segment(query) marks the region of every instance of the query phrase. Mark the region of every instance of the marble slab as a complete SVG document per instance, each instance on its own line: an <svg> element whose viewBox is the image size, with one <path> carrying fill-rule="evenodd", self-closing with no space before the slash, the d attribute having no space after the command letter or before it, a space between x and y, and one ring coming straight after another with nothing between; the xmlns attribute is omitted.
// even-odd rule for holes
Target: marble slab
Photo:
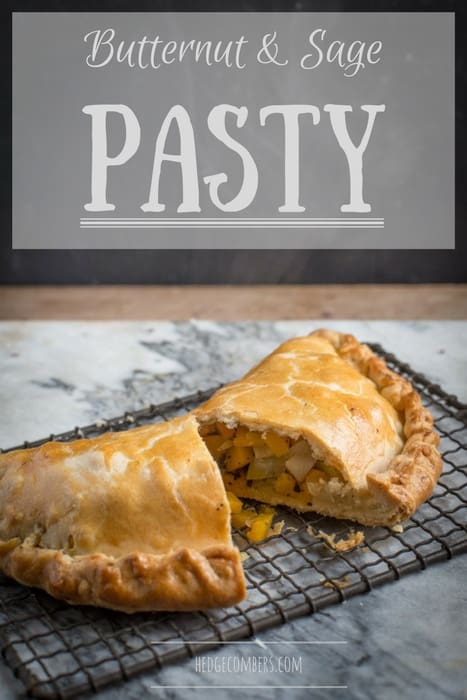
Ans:
<svg viewBox="0 0 467 700"><path fill-rule="evenodd" d="M14 322L0 322L0 374L2 378L0 414L0 446L4 448L20 443L118 414L237 378L280 342L295 335L305 334L322 325L322 321L290 321L229 323L202 321L182 322ZM467 322L393 322L329 321L326 327L351 332L361 339L377 342L463 400L467 400Z"/></svg>

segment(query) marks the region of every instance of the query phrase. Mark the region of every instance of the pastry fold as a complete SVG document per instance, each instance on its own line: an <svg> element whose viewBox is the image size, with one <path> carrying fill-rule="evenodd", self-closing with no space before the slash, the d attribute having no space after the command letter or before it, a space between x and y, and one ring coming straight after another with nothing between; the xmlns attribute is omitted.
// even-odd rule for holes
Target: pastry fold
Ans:
<svg viewBox="0 0 467 700"><path fill-rule="evenodd" d="M366 525L391 525L409 517L430 494L441 471L442 463L437 447L439 441L430 412L422 406L420 397L408 381L388 368L384 361L352 336L319 329L308 336L287 341L246 374L244 378L221 389L196 411L201 433L221 468L226 489L241 497L248 497L274 505L282 503L302 512L315 511L327 515L354 520Z"/></svg>
<svg viewBox="0 0 467 700"><path fill-rule="evenodd" d="M218 468L199 435L197 422L191 414L171 421L68 443L50 442L39 447L0 455L0 569L23 584L41 587L57 598L76 604L102 606L127 612L158 610L190 610L233 605L245 597L245 585L239 552L231 542L229 506Z"/></svg>

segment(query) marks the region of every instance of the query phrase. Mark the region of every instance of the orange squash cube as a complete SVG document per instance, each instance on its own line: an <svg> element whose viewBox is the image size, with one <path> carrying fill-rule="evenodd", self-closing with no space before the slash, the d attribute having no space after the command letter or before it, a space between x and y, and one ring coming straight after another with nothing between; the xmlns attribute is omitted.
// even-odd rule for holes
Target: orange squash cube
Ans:
<svg viewBox="0 0 467 700"><path fill-rule="evenodd" d="M216 425L213 423L209 424L202 424L199 428L199 432L200 436L204 437L208 435L216 434Z"/></svg>
<svg viewBox="0 0 467 700"><path fill-rule="evenodd" d="M214 459L218 459L221 452L219 448L225 441L224 437L220 435L215 434L213 435L207 435L204 437L204 441Z"/></svg>
<svg viewBox="0 0 467 700"><path fill-rule="evenodd" d="M282 472L277 478L274 483L274 490L279 493L285 495L293 492L295 486L297 482L295 480L290 474L286 472Z"/></svg>
<svg viewBox="0 0 467 700"><path fill-rule="evenodd" d="M264 445L264 443L261 434L257 432L251 431L244 426L240 426L237 430L235 437L233 439L234 446L243 447L259 447Z"/></svg>
<svg viewBox="0 0 467 700"><path fill-rule="evenodd" d="M238 513L233 513L231 517L231 522L233 526L240 529L245 527L249 525L256 515L252 510L246 509Z"/></svg>
<svg viewBox="0 0 467 700"><path fill-rule="evenodd" d="M289 440L285 437L281 436L273 432L269 432L264 435L264 440L266 444L276 457L284 456L289 450Z"/></svg>
<svg viewBox="0 0 467 700"><path fill-rule="evenodd" d="M226 491L226 495L229 503L231 514L239 514L242 510L243 506L242 502L236 495L229 491Z"/></svg>
<svg viewBox="0 0 467 700"><path fill-rule="evenodd" d="M263 512L255 517L251 523L247 535L248 539L252 542L258 542L264 540L267 536L271 526L274 515L274 511L270 512Z"/></svg>
<svg viewBox="0 0 467 700"><path fill-rule="evenodd" d="M228 471L235 471L248 465L254 458L254 453L252 447L240 446L235 445L235 438L234 441L234 446L229 449L226 453L226 459L225 466Z"/></svg>
<svg viewBox="0 0 467 700"><path fill-rule="evenodd" d="M225 424L220 422L216 422L215 427L216 425L217 432L221 435L227 440L233 438L235 434L236 430L235 428L228 428Z"/></svg>

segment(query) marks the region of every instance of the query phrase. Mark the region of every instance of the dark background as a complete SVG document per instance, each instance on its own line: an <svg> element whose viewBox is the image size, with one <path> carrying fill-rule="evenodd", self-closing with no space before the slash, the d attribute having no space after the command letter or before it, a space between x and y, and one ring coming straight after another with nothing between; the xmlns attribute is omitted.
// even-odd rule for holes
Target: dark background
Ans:
<svg viewBox="0 0 467 700"><path fill-rule="evenodd" d="M310 0L226 0L158 0L133 2L129 0L85 2L66 1L58 2L15 2L2 4L1 62L0 171L2 181L0 207L1 226L0 241L0 284L224 284L297 283L400 283L467 282L467 202L466 168L464 158L466 151L466 89L467 77L465 52L466 22L466 4L461 1L418 0L414 2L373 0L360 1L348 0L321 2ZM456 11L456 249L452 251L383 251L379 250L351 251L115 251L12 251L11 246L11 11L336 11Z"/></svg>

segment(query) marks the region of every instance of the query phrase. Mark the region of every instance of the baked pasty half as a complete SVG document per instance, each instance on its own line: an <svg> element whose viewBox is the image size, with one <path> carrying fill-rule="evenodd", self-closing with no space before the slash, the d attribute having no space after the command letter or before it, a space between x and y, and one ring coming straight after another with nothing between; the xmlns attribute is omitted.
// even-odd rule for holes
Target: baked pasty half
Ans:
<svg viewBox="0 0 467 700"><path fill-rule="evenodd" d="M201 426L200 432L221 468L226 489L241 497L247 497L271 504L285 504L299 511L316 511L322 514L354 520L367 525L390 525L407 518L430 494L442 468L442 462L436 447L440 439L433 429L433 418L409 382L389 369L383 360L352 336L320 329L306 337L297 338L284 343L240 380L221 389L196 411Z"/></svg>
<svg viewBox="0 0 467 700"><path fill-rule="evenodd" d="M245 586L239 551L231 543L230 510L218 468L200 437L195 419L191 415L169 421L124 432L107 433L95 439L84 439L68 443L50 442L36 448L0 454L0 570L22 583L43 588L55 597L76 604L102 606L127 612L158 610L193 610L235 604L245 597Z"/></svg>

